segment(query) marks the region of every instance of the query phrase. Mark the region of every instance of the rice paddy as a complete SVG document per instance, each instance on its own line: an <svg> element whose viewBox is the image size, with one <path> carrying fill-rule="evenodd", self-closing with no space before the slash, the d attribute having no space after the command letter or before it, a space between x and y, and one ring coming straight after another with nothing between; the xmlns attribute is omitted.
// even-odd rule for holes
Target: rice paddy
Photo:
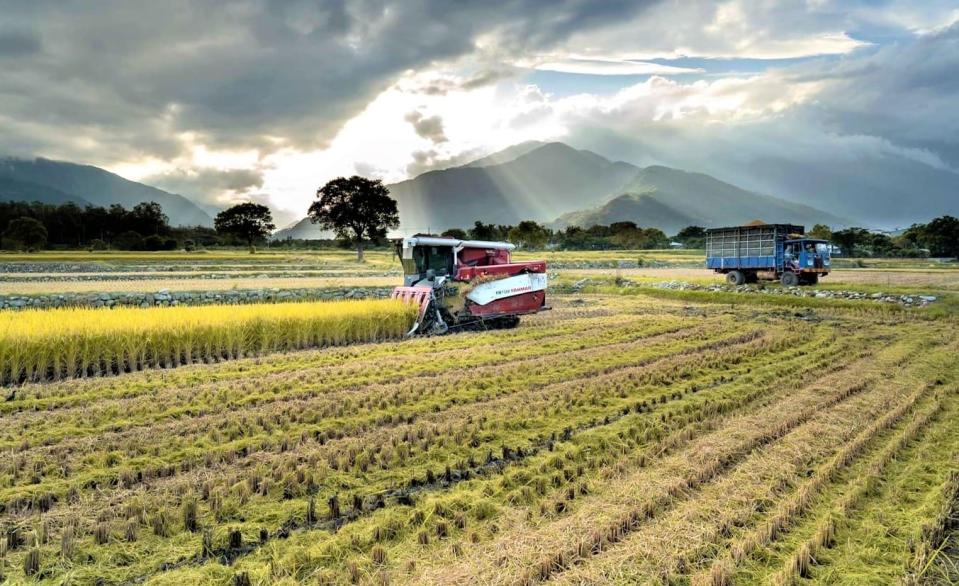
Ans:
<svg viewBox="0 0 959 586"><path fill-rule="evenodd" d="M172 367L199 362L211 362L265 353L356 342L367 342L399 337L408 331L415 319L416 308L390 299L330 302L261 304L237 306L88 309L50 309L0 313L0 383L7 384L130 372L153 367Z"/></svg>
<svg viewBox="0 0 959 586"><path fill-rule="evenodd" d="M551 296L552 311L523 319L520 328L399 340L413 318L411 308L388 301L0 312L0 422L0 582L51 584L538 584L946 584L955 582L959 539L959 329L954 304L911 310L863 302L757 296L670 291L658 296L640 288ZM246 271L242 258L221 260Z"/></svg>

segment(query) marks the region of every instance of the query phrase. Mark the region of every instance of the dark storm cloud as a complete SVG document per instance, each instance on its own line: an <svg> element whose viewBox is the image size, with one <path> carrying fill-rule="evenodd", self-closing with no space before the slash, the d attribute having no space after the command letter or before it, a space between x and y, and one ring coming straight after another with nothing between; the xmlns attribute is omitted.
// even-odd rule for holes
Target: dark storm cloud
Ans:
<svg viewBox="0 0 959 586"><path fill-rule="evenodd" d="M953 167L959 168L959 118L956 114L956 105L959 101L959 21L940 31L925 35L911 43L901 43L882 48L870 55L846 60L820 74L829 83L812 108L825 122L846 132L880 136L897 145L927 149L939 155ZM816 79L817 72L804 73L807 78Z"/></svg>
<svg viewBox="0 0 959 586"><path fill-rule="evenodd" d="M516 0L505 4L435 0L345 2L244 0L231 2L173 0L169 2L116 0L82 3L23 0L4 12L4 30L24 32L0 37L0 49L17 55L14 66L0 69L0 151L29 151L105 162L142 156L173 157L184 148L181 137L186 132L212 147L259 147L268 151L279 146L313 147L325 144L344 123L406 71L473 53L478 39L494 37L499 51L539 50L561 43L568 34L630 17L642 9L645 2L619 2Z"/></svg>
<svg viewBox="0 0 959 586"><path fill-rule="evenodd" d="M20 57L38 52L42 49L42 44L39 38L34 32L27 30L7 30L0 25L0 59L11 57Z"/></svg>

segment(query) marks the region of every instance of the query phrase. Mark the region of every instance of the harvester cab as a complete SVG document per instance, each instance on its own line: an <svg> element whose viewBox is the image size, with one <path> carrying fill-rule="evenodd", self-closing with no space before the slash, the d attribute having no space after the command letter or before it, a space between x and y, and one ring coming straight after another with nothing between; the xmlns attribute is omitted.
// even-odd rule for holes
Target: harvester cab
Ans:
<svg viewBox="0 0 959 586"><path fill-rule="evenodd" d="M404 272L404 286L394 288L392 296L419 305L419 316L409 334L442 334L452 329L481 329L513 327L519 323L519 316L538 312L548 308L545 301L547 282L545 261L513 263L510 255L515 245L504 242L474 241L428 236L413 236L395 242Z"/></svg>

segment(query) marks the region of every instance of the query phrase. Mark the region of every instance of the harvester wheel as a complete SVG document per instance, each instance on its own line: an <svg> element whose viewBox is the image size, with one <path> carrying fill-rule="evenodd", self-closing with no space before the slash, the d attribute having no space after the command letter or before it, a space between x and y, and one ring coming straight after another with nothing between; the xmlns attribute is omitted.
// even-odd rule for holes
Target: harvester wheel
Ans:
<svg viewBox="0 0 959 586"><path fill-rule="evenodd" d="M745 275L741 271L735 270L728 273L726 277L727 282L732 285L737 286L744 284L746 280Z"/></svg>
<svg viewBox="0 0 959 586"><path fill-rule="evenodd" d="M508 316L497 319L495 323L495 327L501 329L510 329L514 328L518 326L520 322L520 318L517 316Z"/></svg>
<svg viewBox="0 0 959 586"><path fill-rule="evenodd" d="M787 271L782 274L781 279L781 285L788 287L793 287L799 285L799 276L795 272Z"/></svg>

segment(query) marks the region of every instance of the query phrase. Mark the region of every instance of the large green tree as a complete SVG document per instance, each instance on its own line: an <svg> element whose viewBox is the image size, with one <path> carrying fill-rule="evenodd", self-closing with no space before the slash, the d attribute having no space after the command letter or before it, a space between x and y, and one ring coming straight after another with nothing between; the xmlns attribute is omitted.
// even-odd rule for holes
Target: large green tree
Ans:
<svg viewBox="0 0 959 586"><path fill-rule="evenodd" d="M551 232L547 229L534 221L520 221L517 226L509 230L508 236L510 241L521 247L530 249L535 248L542 248L549 240L551 236Z"/></svg>
<svg viewBox="0 0 959 586"><path fill-rule="evenodd" d="M812 238L820 239L825 240L831 240L832 236L832 232L830 228L823 224L815 224L812 229L808 232L808 236Z"/></svg>
<svg viewBox="0 0 959 586"><path fill-rule="evenodd" d="M20 217L10 221L7 228L3 234L4 239L10 241L14 246L31 251L36 250L43 247L47 241L48 233L42 222L32 217Z"/></svg>
<svg viewBox="0 0 959 586"><path fill-rule="evenodd" d="M913 224L903 235L907 240L915 245L929 250L931 255L937 257L959 257L959 219L947 215L935 219L927 224Z"/></svg>
<svg viewBox="0 0 959 586"><path fill-rule="evenodd" d="M687 248L705 248L705 242L706 232L705 228L698 226L687 226L680 231L676 236L677 240L683 244Z"/></svg>
<svg viewBox="0 0 959 586"><path fill-rule="evenodd" d="M275 227L270 210L267 206L251 202L247 202L235 205L217 214L214 225L218 233L227 234L245 241L250 249L251 253L255 252L255 243L269 235Z"/></svg>
<svg viewBox="0 0 959 586"><path fill-rule="evenodd" d="M399 227L398 209L396 201L390 197L388 188L383 185L381 180L374 180L355 175L348 178L341 177L331 180L317 191L315 200L307 211L311 222L326 230L331 230L340 238L348 240L356 249L358 262L362 262L365 242L385 238L387 230Z"/></svg>

